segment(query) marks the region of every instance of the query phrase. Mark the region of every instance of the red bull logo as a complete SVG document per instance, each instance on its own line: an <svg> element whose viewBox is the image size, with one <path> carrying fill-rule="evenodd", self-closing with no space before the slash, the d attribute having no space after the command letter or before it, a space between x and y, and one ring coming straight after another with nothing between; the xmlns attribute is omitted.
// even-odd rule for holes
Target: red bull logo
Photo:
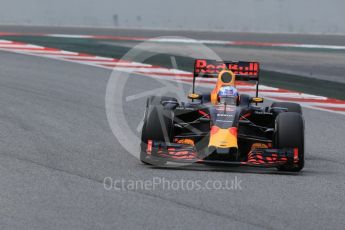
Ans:
<svg viewBox="0 0 345 230"><path fill-rule="evenodd" d="M195 61L195 73L196 75L203 74L217 74L221 72L223 70L228 70L232 71L235 75L243 75L258 76L259 70L259 63L257 62L225 62L227 63L200 59Z"/></svg>

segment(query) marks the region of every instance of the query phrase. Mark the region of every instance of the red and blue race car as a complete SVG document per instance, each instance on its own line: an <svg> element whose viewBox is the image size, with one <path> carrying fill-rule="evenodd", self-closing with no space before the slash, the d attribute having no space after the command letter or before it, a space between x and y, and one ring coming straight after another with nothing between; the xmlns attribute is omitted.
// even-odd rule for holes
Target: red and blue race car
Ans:
<svg viewBox="0 0 345 230"><path fill-rule="evenodd" d="M263 107L257 105L264 102L258 95L259 91L259 84L260 66L258 62L228 62L199 59L195 61L192 93L188 94L189 102L179 102L175 97L161 96L151 96L147 100L141 139L141 147L140 158L143 163L162 166L168 162L185 163L199 163L265 167L274 167L282 171L297 172L302 170L304 166L304 121L300 104L284 102L275 102L268 106ZM199 94L195 92L195 80L199 77L217 78L214 88L211 92ZM236 89L237 81L256 81L256 96L252 97L246 94L242 94Z"/></svg>

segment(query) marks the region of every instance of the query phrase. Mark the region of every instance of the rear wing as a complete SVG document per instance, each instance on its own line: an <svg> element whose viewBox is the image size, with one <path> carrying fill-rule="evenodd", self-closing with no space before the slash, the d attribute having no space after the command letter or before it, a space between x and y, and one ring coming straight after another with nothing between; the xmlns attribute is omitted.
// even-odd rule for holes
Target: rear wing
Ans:
<svg viewBox="0 0 345 230"><path fill-rule="evenodd" d="M194 66L194 77L217 77L219 73L223 70L229 70L233 72L236 76L236 80L248 81L251 80L255 81L259 81L260 67L259 62L247 62L241 61L237 62L227 61L221 61L201 59L196 59Z"/></svg>

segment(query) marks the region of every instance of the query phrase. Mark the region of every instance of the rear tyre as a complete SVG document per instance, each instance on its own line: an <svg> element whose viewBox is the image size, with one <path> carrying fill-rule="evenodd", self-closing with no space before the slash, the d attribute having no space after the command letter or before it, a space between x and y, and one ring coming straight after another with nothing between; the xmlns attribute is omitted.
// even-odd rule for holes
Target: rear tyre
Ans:
<svg viewBox="0 0 345 230"><path fill-rule="evenodd" d="M179 104L177 99L173 97L163 96L150 96L147 100L147 108L150 105L161 105L166 109L174 110Z"/></svg>
<svg viewBox="0 0 345 230"><path fill-rule="evenodd" d="M302 114L302 109L300 105L296 103L286 102L276 102L272 103L271 107L287 108L287 112L293 112L297 113Z"/></svg>
<svg viewBox="0 0 345 230"><path fill-rule="evenodd" d="M140 157L140 160L144 163L152 165L164 165L167 161L164 159L160 159L157 155L158 149L152 148L152 158L157 158L154 160L147 160L147 150L148 140L156 141L166 143L172 141L173 123L173 111L168 109L164 109L162 105L149 105L145 113L143 129L142 129Z"/></svg>
<svg viewBox="0 0 345 230"><path fill-rule="evenodd" d="M277 167L279 171L297 172L301 171L304 166L304 121L302 115L298 113L294 112L284 112L286 113L281 113L277 116L276 121L275 135L274 142L275 147L279 149L284 148L298 148L298 152L299 162L296 164L291 163Z"/></svg>
<svg viewBox="0 0 345 230"><path fill-rule="evenodd" d="M245 94L241 94L240 97L239 105L243 107L249 107L250 103L251 103L251 99L249 95Z"/></svg>

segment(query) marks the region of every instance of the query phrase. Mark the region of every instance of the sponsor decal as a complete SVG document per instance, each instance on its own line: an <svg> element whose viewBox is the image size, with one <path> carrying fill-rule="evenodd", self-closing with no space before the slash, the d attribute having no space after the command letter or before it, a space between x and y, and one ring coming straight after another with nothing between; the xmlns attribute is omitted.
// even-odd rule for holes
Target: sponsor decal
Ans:
<svg viewBox="0 0 345 230"><path fill-rule="evenodd" d="M228 63L213 61L198 59L200 60L196 60L195 67L195 73L196 75L203 74L217 74L221 72L223 70L228 70L232 71L235 75L250 75L257 76L259 72L259 63L257 62L236 62Z"/></svg>
<svg viewBox="0 0 345 230"><path fill-rule="evenodd" d="M233 115L231 114L217 114L217 117L233 117Z"/></svg>
<svg viewBox="0 0 345 230"><path fill-rule="evenodd" d="M191 139L181 139L176 142L179 144L191 145L194 146L194 141Z"/></svg>
<svg viewBox="0 0 345 230"><path fill-rule="evenodd" d="M268 147L268 145L261 143L255 143L251 146L251 150L256 149L267 149Z"/></svg>

